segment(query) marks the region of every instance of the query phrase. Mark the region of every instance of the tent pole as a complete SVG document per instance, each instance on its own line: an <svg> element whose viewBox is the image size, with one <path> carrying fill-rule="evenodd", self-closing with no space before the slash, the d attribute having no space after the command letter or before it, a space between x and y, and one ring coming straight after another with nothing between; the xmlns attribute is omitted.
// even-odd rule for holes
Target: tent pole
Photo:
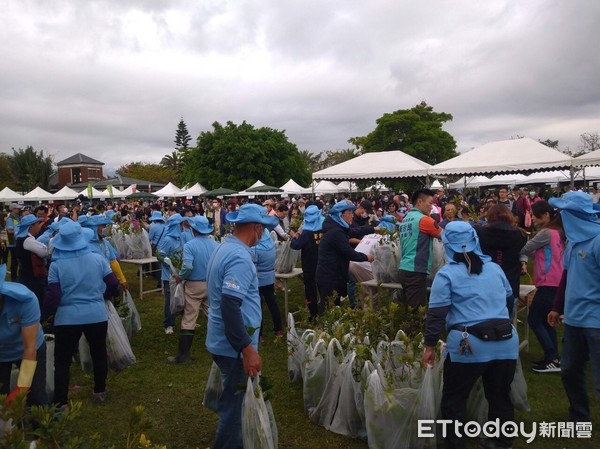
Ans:
<svg viewBox="0 0 600 449"><path fill-rule="evenodd" d="M571 190L574 190L574 186L575 170L573 166L571 164L570 169L570 184Z"/></svg>

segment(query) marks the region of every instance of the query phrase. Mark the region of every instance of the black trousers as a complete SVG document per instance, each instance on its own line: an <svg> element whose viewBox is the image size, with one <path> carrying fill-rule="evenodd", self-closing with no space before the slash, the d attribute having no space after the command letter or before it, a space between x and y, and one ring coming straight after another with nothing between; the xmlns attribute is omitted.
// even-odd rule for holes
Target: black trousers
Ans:
<svg viewBox="0 0 600 449"><path fill-rule="evenodd" d="M11 281L15 282L18 278L19 274L19 260L16 254L16 247L13 246L8 248L10 255L10 259L11 261L10 265Z"/></svg>
<svg viewBox="0 0 600 449"><path fill-rule="evenodd" d="M270 284L263 286L259 287L259 293L261 297L266 302L272 317L274 328L274 332L282 332L282 322L280 312L280 310L276 301L275 294L274 284ZM263 334L263 327L261 322L260 336L264 335Z"/></svg>
<svg viewBox="0 0 600 449"><path fill-rule="evenodd" d="M485 395L489 405L488 420L492 421L498 418L501 424L507 421L514 421L514 410L510 397L510 387L514 376L516 365L516 360L497 360L481 363L459 363L451 361L448 354L444 365L443 378L444 385L441 406L442 418L458 421L464 424L465 420L466 403L472 388L477 380L482 377ZM453 425L452 430L448 432L445 442L446 449L466 449L465 441L455 434ZM501 438L494 441L497 448L511 447L511 438Z"/></svg>
<svg viewBox="0 0 600 449"><path fill-rule="evenodd" d="M340 306L341 302L341 297L347 296L347 284L342 286L322 285L318 285L319 299L318 307L318 311L319 315L323 315L328 306L328 302L331 297L334 296L334 306Z"/></svg>
<svg viewBox="0 0 600 449"><path fill-rule="evenodd" d="M79 340L82 334L85 335L90 347L90 352L93 364L94 380L94 392L104 392L106 388L106 379L108 370L106 341L107 329L107 321L97 323L77 325L59 325L54 327L55 335L55 393L54 402L60 405L68 403L68 390L70 378L70 367L73 356L78 347Z"/></svg>
<svg viewBox="0 0 600 449"><path fill-rule="evenodd" d="M405 302L410 306L414 308L426 305L428 296L427 287L427 274L425 273L412 272L403 270L399 270L399 278L403 288L402 293Z"/></svg>
<svg viewBox="0 0 600 449"><path fill-rule="evenodd" d="M303 278L305 293L305 299L310 313L310 317L313 318L317 316L318 312L318 295L314 272L303 272Z"/></svg>

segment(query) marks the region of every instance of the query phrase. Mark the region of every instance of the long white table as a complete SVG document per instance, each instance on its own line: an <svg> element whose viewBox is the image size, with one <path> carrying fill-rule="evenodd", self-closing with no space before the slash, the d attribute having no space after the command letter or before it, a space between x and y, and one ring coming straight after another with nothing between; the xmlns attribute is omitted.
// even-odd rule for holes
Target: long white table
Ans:
<svg viewBox="0 0 600 449"><path fill-rule="evenodd" d="M156 288L145 290L143 286L144 275L147 274L156 272L161 270L154 270L150 268L149 270L145 269L147 265L158 262L157 258L153 256L153 257L141 259L121 259L119 263L125 263L134 265L138 267L139 277L139 289L140 299L143 299L144 294L162 291L162 288ZM155 280L152 281L155 282Z"/></svg>

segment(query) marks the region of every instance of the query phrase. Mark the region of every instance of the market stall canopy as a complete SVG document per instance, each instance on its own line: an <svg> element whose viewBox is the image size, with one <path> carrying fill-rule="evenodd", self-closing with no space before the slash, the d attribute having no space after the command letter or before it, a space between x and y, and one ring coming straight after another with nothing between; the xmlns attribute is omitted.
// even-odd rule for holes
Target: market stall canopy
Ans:
<svg viewBox="0 0 600 449"><path fill-rule="evenodd" d="M90 196L90 191L89 186L78 193L90 199L97 199L106 198L106 197L103 192L93 187L91 189L91 194Z"/></svg>
<svg viewBox="0 0 600 449"><path fill-rule="evenodd" d="M578 167L587 166L600 165L600 150L597 150L584 154L573 159L573 165Z"/></svg>
<svg viewBox="0 0 600 449"><path fill-rule="evenodd" d="M292 179L289 179L284 185L280 187L285 194L302 194L304 188L298 184Z"/></svg>
<svg viewBox="0 0 600 449"><path fill-rule="evenodd" d="M316 180L341 180L364 179L404 178L413 177L423 177L427 176L430 165L401 151L385 151L383 152L376 152L366 153L349 160L313 173L312 178Z"/></svg>
<svg viewBox="0 0 600 449"><path fill-rule="evenodd" d="M430 175L470 175L516 173L529 173L535 171L540 171L569 168L573 158L561 152L540 143L530 138L517 139L491 142L431 167L429 171Z"/></svg>
<svg viewBox="0 0 600 449"><path fill-rule="evenodd" d="M22 196L23 201L45 201L54 200L54 196L50 193L38 186L33 190Z"/></svg>
<svg viewBox="0 0 600 449"><path fill-rule="evenodd" d="M18 201L23 200L23 196L15 192L11 189L8 187L6 187L0 191L0 202L5 202Z"/></svg>
<svg viewBox="0 0 600 449"><path fill-rule="evenodd" d="M221 188L214 189L210 191L204 193L204 196L209 197L228 196L236 194L236 191L227 188L219 187Z"/></svg>
<svg viewBox="0 0 600 449"><path fill-rule="evenodd" d="M126 196L127 199L158 199L159 197L158 195L151 193L143 191L139 191L134 193L133 193Z"/></svg>
<svg viewBox="0 0 600 449"><path fill-rule="evenodd" d="M182 190L173 184L174 183L169 182L166 186L160 189L153 193L158 197L175 197L182 196Z"/></svg>
<svg viewBox="0 0 600 449"><path fill-rule="evenodd" d="M485 176L462 176L458 181L448 184L448 188L451 189L473 188L477 188L481 186L485 182L489 181L489 178Z"/></svg>
<svg viewBox="0 0 600 449"><path fill-rule="evenodd" d="M343 181L338 184L337 185L337 191L340 192L357 192L359 189L357 185L353 182L347 181ZM364 189L367 190L369 189Z"/></svg>
<svg viewBox="0 0 600 449"><path fill-rule="evenodd" d="M338 193L338 187L333 183L329 181L324 180L319 182L313 181L311 186L303 190L303 194L333 194Z"/></svg>
<svg viewBox="0 0 600 449"><path fill-rule="evenodd" d="M129 194L133 193L133 190L131 186L121 191L117 188L113 186L111 186L112 192L112 198L124 198ZM111 197L110 191L109 188L106 189L102 191L100 197L103 198L110 199Z"/></svg>
<svg viewBox="0 0 600 449"><path fill-rule="evenodd" d="M439 189L443 188L443 185L439 182L438 178L437 180L436 178L430 186L430 189Z"/></svg>
<svg viewBox="0 0 600 449"><path fill-rule="evenodd" d="M197 183L192 186L186 189L181 192L182 196L200 196L204 194L207 190L203 186L198 183Z"/></svg>
<svg viewBox="0 0 600 449"><path fill-rule="evenodd" d="M509 186L520 185L526 183L528 179L526 175L520 174L508 174L496 175L488 180L481 183L480 186Z"/></svg>
<svg viewBox="0 0 600 449"><path fill-rule="evenodd" d="M53 196L55 200L73 200L77 198L79 194L78 192L74 190L67 186L64 186L64 187L54 194Z"/></svg>

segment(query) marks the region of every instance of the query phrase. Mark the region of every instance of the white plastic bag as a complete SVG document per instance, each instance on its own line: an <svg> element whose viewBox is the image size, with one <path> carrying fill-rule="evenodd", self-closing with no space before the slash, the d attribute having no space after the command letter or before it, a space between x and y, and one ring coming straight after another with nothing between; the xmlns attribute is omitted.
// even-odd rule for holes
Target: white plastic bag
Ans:
<svg viewBox="0 0 600 449"><path fill-rule="evenodd" d="M271 423L267 409L259 383L259 376L253 379L249 377L247 382L247 386L242 405L242 425L243 445L244 449L275 449L271 427Z"/></svg>
<svg viewBox="0 0 600 449"><path fill-rule="evenodd" d="M111 301L105 301L108 317L107 342L107 354L109 366L116 371L120 371L132 365L137 361L132 351L130 343L120 318L114 306Z"/></svg>
<svg viewBox="0 0 600 449"><path fill-rule="evenodd" d="M133 299L131 293L128 291L123 291L123 299L126 303L131 313L131 322L132 336L134 336L142 329L141 318Z"/></svg>
<svg viewBox="0 0 600 449"><path fill-rule="evenodd" d="M292 314L288 312L288 328L287 335L288 357L288 372L291 382L298 382L302 380L302 366L306 354L305 351L304 346L298 335L295 325L295 321Z"/></svg>
<svg viewBox="0 0 600 449"><path fill-rule="evenodd" d="M326 368L325 357L327 350L327 344L324 339L319 339L312 349L307 355L307 360L303 378L303 398L305 411L309 413L319 402L323 393L327 379L326 378Z"/></svg>
<svg viewBox="0 0 600 449"><path fill-rule="evenodd" d="M374 278L379 282L386 283L396 283L400 282L398 269L400 248L398 244L394 242L390 243L386 243L372 246L371 253L373 255L374 259L371 265Z"/></svg>
<svg viewBox="0 0 600 449"><path fill-rule="evenodd" d="M446 258L445 254L444 245L439 239L432 239L433 243L432 252L432 261L430 273L427 277L431 280L433 280L436 274L446 263Z"/></svg>
<svg viewBox="0 0 600 449"><path fill-rule="evenodd" d="M300 256L300 251L291 249L291 239L280 242L275 243L276 254L275 267L275 272L280 273L291 273L297 262Z"/></svg>
<svg viewBox="0 0 600 449"><path fill-rule="evenodd" d="M510 395L511 401L516 410L529 412L531 409L528 401L527 392L527 384L524 375L522 365L520 358L517 361L513 382L511 384L511 388Z"/></svg>
<svg viewBox="0 0 600 449"><path fill-rule="evenodd" d="M55 342L55 338L53 334L45 334L46 354L46 391L49 401L52 402L54 398L54 358Z"/></svg>
<svg viewBox="0 0 600 449"><path fill-rule="evenodd" d="M79 353L80 363L82 371L87 372L93 372L93 364L90 351L89 344L84 334L80 336L79 343Z"/></svg>
<svg viewBox="0 0 600 449"><path fill-rule="evenodd" d="M325 359L325 379L323 391L318 403L314 408L309 410L309 418L314 423L329 429L333 418L337 408L341 385L340 367L343 357L343 351L341 345L337 339L331 339L327 348Z"/></svg>
<svg viewBox="0 0 600 449"><path fill-rule="evenodd" d="M339 396L334 416L329 427L330 431L355 438L365 436L363 419L357 408L355 400L355 385L360 386L360 382L355 381L353 374L354 362L357 354L353 350L346 355L343 363L340 367L339 374L340 381ZM361 408L364 416L364 404Z"/></svg>
<svg viewBox="0 0 600 449"><path fill-rule="evenodd" d="M216 413L218 412L218 403L223 390L223 387L220 370L217 364L213 362L210 370L208 380L205 389L203 398L202 405L206 407L210 410Z"/></svg>
<svg viewBox="0 0 600 449"><path fill-rule="evenodd" d="M185 299L184 288L185 280L178 283L176 281L175 275L171 275L169 280L170 296L170 310L172 315L176 315L183 312L185 304Z"/></svg>
<svg viewBox="0 0 600 449"><path fill-rule="evenodd" d="M148 258L152 256L152 250L147 231L144 229L142 229L140 234L131 233L124 235L124 241L126 249L126 253L127 259L141 259Z"/></svg>

